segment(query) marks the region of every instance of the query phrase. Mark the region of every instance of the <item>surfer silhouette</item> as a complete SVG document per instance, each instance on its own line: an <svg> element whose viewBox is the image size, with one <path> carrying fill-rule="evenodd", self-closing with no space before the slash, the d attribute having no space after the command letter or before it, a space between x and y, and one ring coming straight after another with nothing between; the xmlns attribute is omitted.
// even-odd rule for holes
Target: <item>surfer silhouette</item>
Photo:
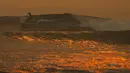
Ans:
<svg viewBox="0 0 130 73"><path fill-rule="evenodd" d="M32 19L32 14L30 12L26 14L29 16L27 16L27 20L24 22L26 23L30 20Z"/></svg>

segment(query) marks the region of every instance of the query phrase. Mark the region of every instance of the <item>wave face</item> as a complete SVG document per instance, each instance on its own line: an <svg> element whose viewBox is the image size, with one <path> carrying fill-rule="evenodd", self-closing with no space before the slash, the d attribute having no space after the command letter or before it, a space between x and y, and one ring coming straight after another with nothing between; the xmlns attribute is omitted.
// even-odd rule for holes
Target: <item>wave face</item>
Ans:
<svg viewBox="0 0 130 73"><path fill-rule="evenodd" d="M70 29L74 28L76 29L80 29L84 28L84 30L90 30L90 28L92 28L91 30L93 29L97 31L117 31L130 30L130 22L126 21L119 21L113 20L109 18L105 18L97 17L89 16L75 15L67 13L63 14L55 14L39 15L33 15L32 20L28 20L30 21L26 23L28 24L23 25L23 28L29 29L30 28L36 28L36 26L39 30L44 28L45 29L50 29L48 30L52 29L56 30L57 29L64 29L68 30L68 28ZM23 22L27 19L27 15L26 17L22 17L22 20L20 20L21 23L25 23Z"/></svg>

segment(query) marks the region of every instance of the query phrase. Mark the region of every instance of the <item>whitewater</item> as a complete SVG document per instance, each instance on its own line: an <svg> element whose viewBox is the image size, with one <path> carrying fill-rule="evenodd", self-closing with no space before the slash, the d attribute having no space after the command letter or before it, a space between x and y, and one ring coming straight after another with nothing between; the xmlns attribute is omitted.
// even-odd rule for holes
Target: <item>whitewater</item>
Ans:
<svg viewBox="0 0 130 73"><path fill-rule="evenodd" d="M106 21L102 21L98 20L95 18L86 17L82 16L76 16L76 20L77 19L81 22L80 25L82 27L91 27L96 30L99 31L119 31L130 30L130 21L126 20L117 20L111 19Z"/></svg>

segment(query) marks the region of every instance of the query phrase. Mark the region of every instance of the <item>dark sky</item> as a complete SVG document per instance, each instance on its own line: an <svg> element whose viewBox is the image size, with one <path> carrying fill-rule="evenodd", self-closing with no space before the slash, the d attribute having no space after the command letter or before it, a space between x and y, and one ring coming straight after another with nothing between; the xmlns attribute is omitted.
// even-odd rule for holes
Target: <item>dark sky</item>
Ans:
<svg viewBox="0 0 130 73"><path fill-rule="evenodd" d="M34 14L51 13L59 13L70 12L75 14L86 15L95 16L104 17L108 17L116 19L127 19L129 18L130 20L130 0L0 0L0 15L24 15L24 13L28 12L32 12Z"/></svg>

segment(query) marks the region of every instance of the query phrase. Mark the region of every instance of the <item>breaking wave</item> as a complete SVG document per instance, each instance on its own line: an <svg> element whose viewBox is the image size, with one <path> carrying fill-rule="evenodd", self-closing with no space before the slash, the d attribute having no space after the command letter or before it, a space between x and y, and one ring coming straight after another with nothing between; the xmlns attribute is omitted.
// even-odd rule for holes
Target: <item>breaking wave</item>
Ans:
<svg viewBox="0 0 130 73"><path fill-rule="evenodd" d="M104 18L104 19L97 18L93 18L80 16L76 16L76 18L82 23L80 25L83 27L91 27L98 31L119 31L130 30L130 21L122 21L124 20L120 21L111 19Z"/></svg>

